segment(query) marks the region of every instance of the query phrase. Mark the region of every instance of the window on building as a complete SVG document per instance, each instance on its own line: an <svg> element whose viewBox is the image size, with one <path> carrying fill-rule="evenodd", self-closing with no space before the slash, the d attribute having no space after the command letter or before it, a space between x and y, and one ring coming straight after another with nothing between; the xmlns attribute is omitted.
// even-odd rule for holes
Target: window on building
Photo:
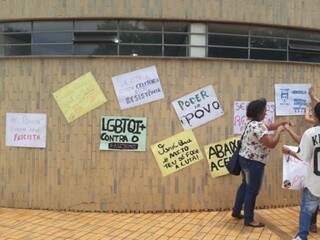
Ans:
<svg viewBox="0 0 320 240"><path fill-rule="evenodd" d="M227 23L215 23L171 21L113 20L84 20L30 21L0 22L0 56L30 56L71 55L84 56L101 55L122 56L193 57L252 59L283 61L316 62L320 62L320 31L314 31L277 27Z"/></svg>
<svg viewBox="0 0 320 240"><path fill-rule="evenodd" d="M208 24L208 57L229 58L248 58L249 29L248 26L240 25L218 24Z"/></svg>

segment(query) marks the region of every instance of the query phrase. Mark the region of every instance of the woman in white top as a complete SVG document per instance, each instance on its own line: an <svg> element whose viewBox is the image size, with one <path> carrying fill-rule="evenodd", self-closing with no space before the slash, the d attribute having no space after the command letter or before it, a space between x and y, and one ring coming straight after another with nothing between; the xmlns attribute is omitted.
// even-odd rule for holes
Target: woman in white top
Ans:
<svg viewBox="0 0 320 240"><path fill-rule="evenodd" d="M247 226L256 227L263 227L265 225L254 220L254 211L256 199L259 192L263 177L265 164L266 164L268 154L278 143L280 138L280 134L284 129L283 125L287 124L288 122L275 123L268 125L266 125L262 122L266 114L266 99L262 98L250 102L247 107L246 115L249 120L243 135L241 148L239 152L240 158L240 163L242 175L242 182L237 191L235 202L232 213L233 217L240 219L244 217L244 224ZM242 207L244 204L244 216L241 213ZM268 130L274 130L274 133L270 134Z"/></svg>

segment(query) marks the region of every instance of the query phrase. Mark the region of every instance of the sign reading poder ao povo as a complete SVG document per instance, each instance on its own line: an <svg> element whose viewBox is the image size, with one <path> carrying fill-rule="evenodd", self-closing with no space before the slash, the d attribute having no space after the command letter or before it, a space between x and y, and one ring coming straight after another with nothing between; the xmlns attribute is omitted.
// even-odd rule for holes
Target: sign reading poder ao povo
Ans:
<svg viewBox="0 0 320 240"><path fill-rule="evenodd" d="M146 143L146 128L147 122L146 118L129 117L111 116L103 116L101 120L100 150L140 151L145 151Z"/></svg>
<svg viewBox="0 0 320 240"><path fill-rule="evenodd" d="M199 89L195 91L172 102L172 104L182 125L184 129L191 129L197 127L221 116L224 114L222 107L216 95L212 85L210 85L203 88Z"/></svg>

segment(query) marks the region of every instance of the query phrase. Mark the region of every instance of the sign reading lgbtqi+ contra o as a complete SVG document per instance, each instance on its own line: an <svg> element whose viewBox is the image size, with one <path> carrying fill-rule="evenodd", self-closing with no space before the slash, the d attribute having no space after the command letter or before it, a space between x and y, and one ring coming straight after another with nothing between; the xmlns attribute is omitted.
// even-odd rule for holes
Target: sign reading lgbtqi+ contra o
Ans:
<svg viewBox="0 0 320 240"><path fill-rule="evenodd" d="M234 112L233 129L233 133L236 134L240 134L244 131L245 125L247 121L246 112L247 104L248 106L249 101L235 101L234 104ZM267 102L266 109L266 115L263 122L267 124L270 124L274 122L274 118L275 108L274 102Z"/></svg>
<svg viewBox="0 0 320 240"><path fill-rule="evenodd" d="M205 146L205 151L209 166L210 172L212 177L217 177L229 174L228 170L227 170L225 165L230 159L237 147L240 137L234 137L221 141L208 145Z"/></svg>
<svg viewBox="0 0 320 240"><path fill-rule="evenodd" d="M146 118L129 117L111 116L103 116L101 120L100 150L115 150L138 151L145 151L146 141L146 126L147 122Z"/></svg>
<svg viewBox="0 0 320 240"><path fill-rule="evenodd" d="M141 69L131 72L119 75L112 77L112 80L116 95L121 109L125 109L137 106L164 98L164 96L161 85L160 80L158 76L157 71L155 66L145 68Z"/></svg>
<svg viewBox="0 0 320 240"><path fill-rule="evenodd" d="M47 118L46 114L34 113L6 113L6 146L26 147L37 148L46 148L46 136Z"/></svg>
<svg viewBox="0 0 320 240"><path fill-rule="evenodd" d="M163 176L166 176L179 170L189 166L194 163L204 159L200 149L192 130L188 130L175 135L151 146L151 148Z"/></svg>
<svg viewBox="0 0 320 240"><path fill-rule="evenodd" d="M212 86L210 85L195 91L172 102L172 104L182 125L184 129L191 129L197 127L221 116L224 114L223 110L219 101Z"/></svg>
<svg viewBox="0 0 320 240"><path fill-rule="evenodd" d="M305 109L307 105L310 101L310 98L308 93L311 86L310 84L275 84L275 94L276 114L277 116L298 115L304 115L305 113Z"/></svg>
<svg viewBox="0 0 320 240"><path fill-rule="evenodd" d="M59 107L63 113L68 122L69 123L99 106L106 102L107 100L104 95L91 72L89 72L75 80L53 93L53 95Z"/></svg>

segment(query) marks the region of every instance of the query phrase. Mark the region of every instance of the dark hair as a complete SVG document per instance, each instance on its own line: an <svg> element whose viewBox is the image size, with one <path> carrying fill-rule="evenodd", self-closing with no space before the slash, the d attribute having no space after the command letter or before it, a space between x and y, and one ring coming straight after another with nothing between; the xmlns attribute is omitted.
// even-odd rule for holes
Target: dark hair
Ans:
<svg viewBox="0 0 320 240"><path fill-rule="evenodd" d="M251 119L254 120L259 121L261 120L260 117L264 110L265 110L267 102L265 98L261 98L250 102L247 107L246 116Z"/></svg>
<svg viewBox="0 0 320 240"><path fill-rule="evenodd" d="M320 121L320 102L319 102L315 105L314 109L314 113L316 118Z"/></svg>

